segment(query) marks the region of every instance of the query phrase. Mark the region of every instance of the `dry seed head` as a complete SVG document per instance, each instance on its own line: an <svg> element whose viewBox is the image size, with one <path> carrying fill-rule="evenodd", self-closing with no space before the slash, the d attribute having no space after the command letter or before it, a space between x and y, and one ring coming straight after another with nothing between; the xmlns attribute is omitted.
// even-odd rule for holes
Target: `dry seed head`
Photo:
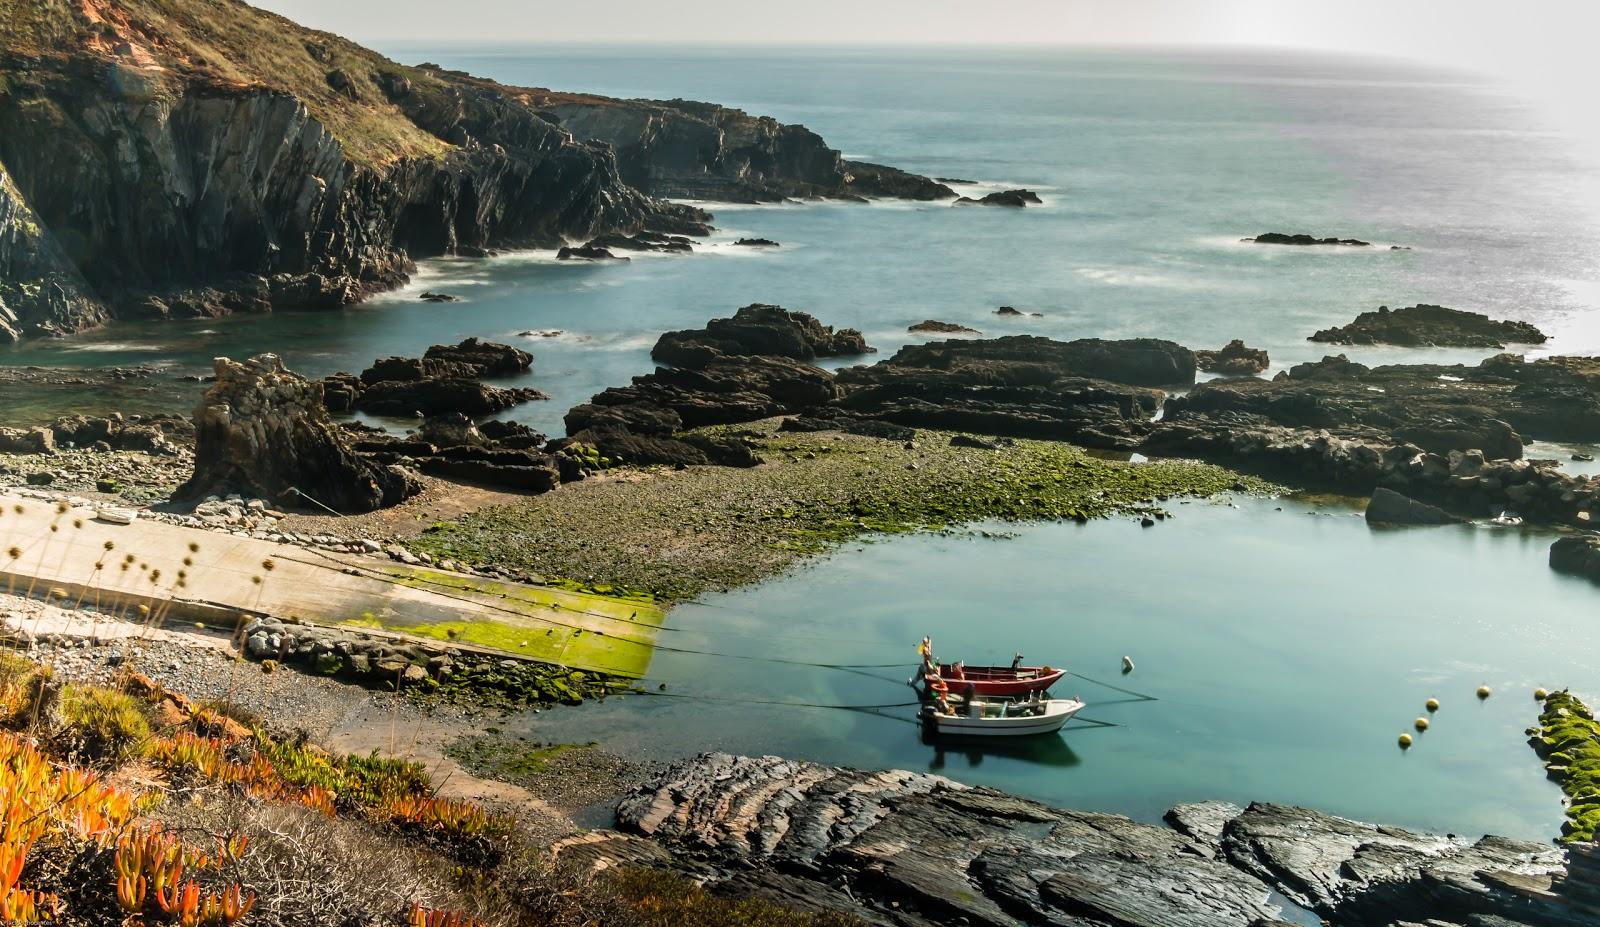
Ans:
<svg viewBox="0 0 1600 927"><path fill-rule="evenodd" d="M15 504L13 507L13 511L17 514L23 514L26 510L24 506L20 504Z"/></svg>
<svg viewBox="0 0 1600 927"><path fill-rule="evenodd" d="M72 523L74 529L81 529L83 526L83 521L80 517L79 519L74 519Z"/></svg>
<svg viewBox="0 0 1600 927"><path fill-rule="evenodd" d="M142 616L148 616L150 612L150 609L148 605L142 603L137 606L138 613Z"/></svg>
<svg viewBox="0 0 1600 927"><path fill-rule="evenodd" d="M270 572L275 569L275 560L268 558L262 561L262 565L263 569Z"/></svg>
<svg viewBox="0 0 1600 927"><path fill-rule="evenodd" d="M53 533L58 532L59 528L58 524L53 523L49 526L49 530Z"/></svg>
<svg viewBox="0 0 1600 927"><path fill-rule="evenodd" d="M251 582L258 585L262 582L262 578L258 575L256 575L251 577Z"/></svg>
<svg viewBox="0 0 1600 927"><path fill-rule="evenodd" d="M103 560L101 561L97 561L94 565L94 570L97 572L105 568L105 564Z"/></svg>
<svg viewBox="0 0 1600 927"><path fill-rule="evenodd" d="M186 557L181 561L185 567L192 566L193 564L193 559L190 557Z"/></svg>
<svg viewBox="0 0 1600 927"><path fill-rule="evenodd" d="M63 501L56 503L56 510L57 514L64 514L69 511L69 507L67 503Z"/></svg>
<svg viewBox="0 0 1600 927"><path fill-rule="evenodd" d="M200 545L196 542L190 542L188 545L188 550L192 553L196 553L200 550Z"/></svg>
<svg viewBox="0 0 1600 927"><path fill-rule="evenodd" d="M13 560L19 558L23 552L18 546L12 546L7 551L8 557Z"/></svg>

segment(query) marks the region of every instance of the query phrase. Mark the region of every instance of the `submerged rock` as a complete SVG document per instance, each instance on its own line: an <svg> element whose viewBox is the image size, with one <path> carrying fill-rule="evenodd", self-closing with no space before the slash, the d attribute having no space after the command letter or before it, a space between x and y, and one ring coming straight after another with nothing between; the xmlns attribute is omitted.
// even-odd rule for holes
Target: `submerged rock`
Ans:
<svg viewBox="0 0 1600 927"><path fill-rule="evenodd" d="M174 498L191 499L234 492L270 500L286 506L307 507L306 498L341 512L364 512L397 503L418 490L416 481L397 468L379 465L356 454L345 434L332 423L322 400L322 386L286 370L276 355L260 354L242 363L218 357L214 364L216 380L195 411L196 442L194 475L176 492Z"/></svg>
<svg viewBox="0 0 1600 927"><path fill-rule="evenodd" d="M1379 487L1374 492L1365 512L1365 519L1370 524L1396 526L1456 524L1465 520L1440 508L1417 501L1385 487Z"/></svg>
<svg viewBox="0 0 1600 927"><path fill-rule="evenodd" d="M1355 345L1385 344L1418 347L1432 346L1505 348L1507 343L1543 344L1548 336L1527 322L1494 320L1483 314L1457 310L1435 305L1420 304L1415 306L1393 310L1381 305L1376 311L1363 313L1348 325L1318 331L1307 339L1316 342Z"/></svg>
<svg viewBox="0 0 1600 927"><path fill-rule="evenodd" d="M590 245L577 246L579 247L563 246L557 251L557 259L562 261L575 260L588 260L593 261L606 260L629 261L628 257L620 257L605 247Z"/></svg>
<svg viewBox="0 0 1600 927"><path fill-rule="evenodd" d="M775 248L780 247L780 243L773 240L759 237L757 238L740 238L734 244L738 246L764 248Z"/></svg>

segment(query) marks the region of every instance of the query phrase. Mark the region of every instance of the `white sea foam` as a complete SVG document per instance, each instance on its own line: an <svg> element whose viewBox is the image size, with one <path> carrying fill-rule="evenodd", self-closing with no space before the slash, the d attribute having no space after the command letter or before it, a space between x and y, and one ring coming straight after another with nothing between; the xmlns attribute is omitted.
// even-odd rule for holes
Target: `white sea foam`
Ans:
<svg viewBox="0 0 1600 927"><path fill-rule="evenodd" d="M1076 274L1085 279L1111 286L1170 289L1175 290L1208 290L1221 288L1226 285L1209 280L1121 267L1075 267Z"/></svg>
<svg viewBox="0 0 1600 927"><path fill-rule="evenodd" d="M66 349L71 352L92 353L151 353L160 352L167 349L164 345L148 343L130 342L94 342L74 345Z"/></svg>

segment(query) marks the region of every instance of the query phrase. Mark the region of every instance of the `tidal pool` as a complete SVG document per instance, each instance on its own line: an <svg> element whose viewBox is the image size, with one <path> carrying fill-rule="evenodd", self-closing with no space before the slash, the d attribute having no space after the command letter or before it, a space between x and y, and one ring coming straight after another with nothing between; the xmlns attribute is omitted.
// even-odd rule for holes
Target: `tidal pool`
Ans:
<svg viewBox="0 0 1600 927"><path fill-rule="evenodd" d="M547 742L597 740L611 750L660 758L711 750L775 754L836 764L928 770L1071 807L1115 811L1152 821L1174 803L1208 798L1291 802L1364 819L1449 832L1547 839L1558 833L1562 804L1522 734L1537 716L1536 686L1600 693L1593 659L1600 650L1600 587L1552 573L1545 563L1550 534L1474 526L1396 531L1369 529L1359 515L1280 499L1175 505L1176 517L1148 530L1131 521L979 529L956 535L904 537L856 546L785 577L673 610L643 692L573 709L521 716L507 730ZM921 741L907 682L920 636L931 633L943 658L1007 663L1013 651L1078 672L1056 694L1083 696L1090 708L1058 738L995 746L936 747ZM1407 753L1396 746L1432 696L1443 702L1430 728ZM1131 675L1119 673L1124 654L1137 663ZM1481 702L1474 691L1486 683L1495 694Z"/></svg>

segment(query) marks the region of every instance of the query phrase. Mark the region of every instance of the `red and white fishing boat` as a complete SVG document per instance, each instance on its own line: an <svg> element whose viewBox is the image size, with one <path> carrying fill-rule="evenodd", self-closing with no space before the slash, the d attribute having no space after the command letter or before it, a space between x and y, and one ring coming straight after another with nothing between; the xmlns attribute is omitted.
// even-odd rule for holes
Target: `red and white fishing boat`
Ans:
<svg viewBox="0 0 1600 927"><path fill-rule="evenodd" d="M924 680L930 688L937 688L935 681L941 681L952 695L963 695L970 683L976 695L992 697L1021 697L1046 691L1063 678L1067 670L1043 666L972 666L937 663L937 673L925 673Z"/></svg>

